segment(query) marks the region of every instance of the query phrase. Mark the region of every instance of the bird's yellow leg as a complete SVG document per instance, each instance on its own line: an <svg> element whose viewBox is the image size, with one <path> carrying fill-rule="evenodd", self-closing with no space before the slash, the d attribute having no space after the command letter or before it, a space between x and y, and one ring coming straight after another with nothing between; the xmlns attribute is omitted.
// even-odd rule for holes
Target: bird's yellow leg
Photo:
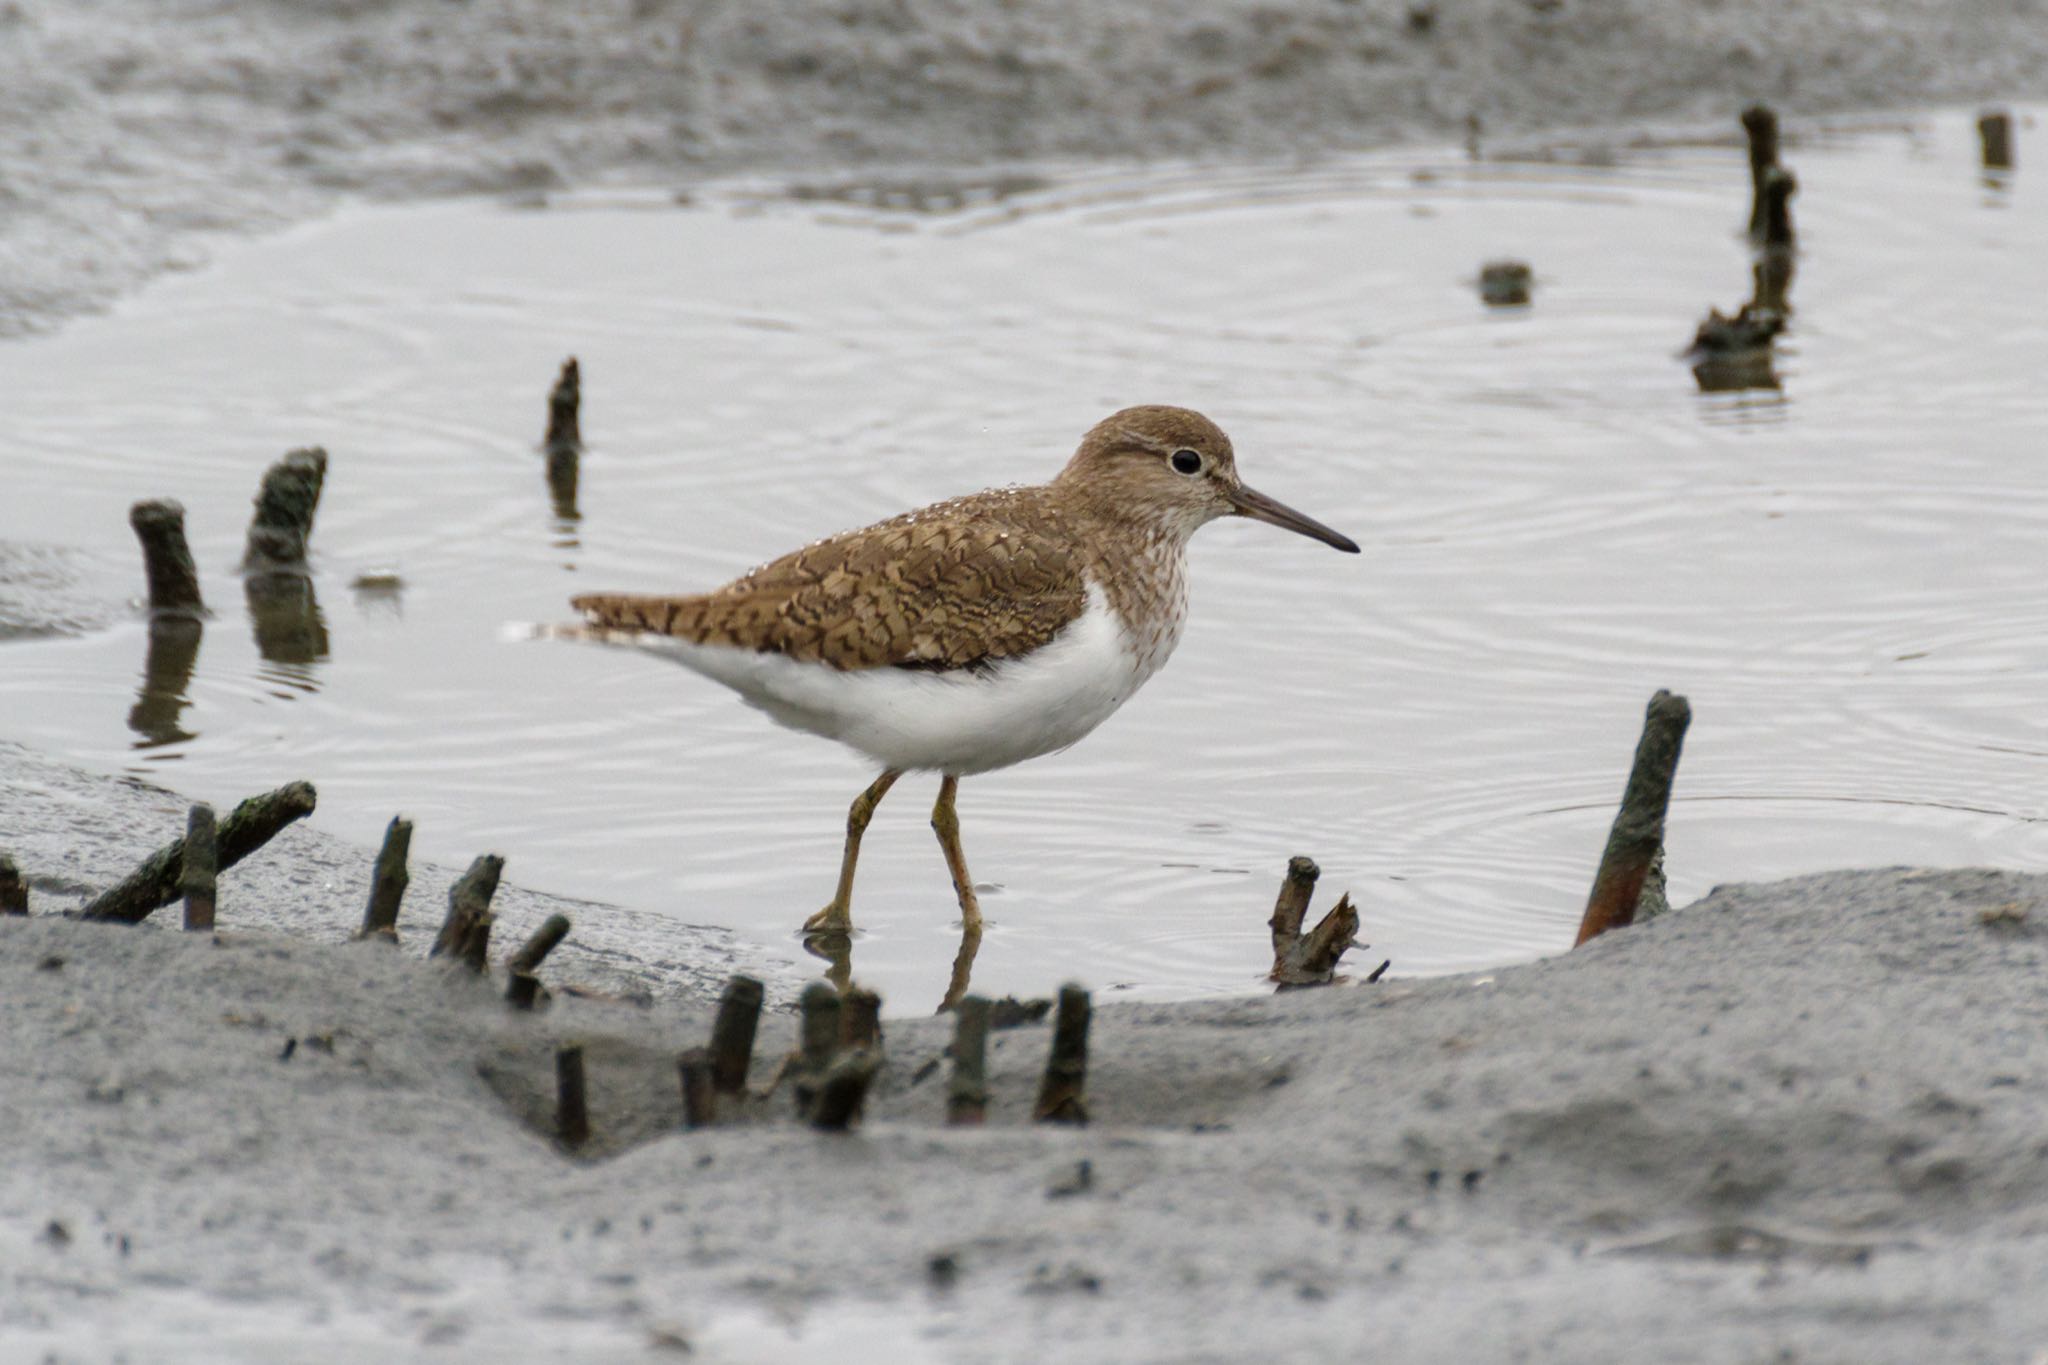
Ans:
<svg viewBox="0 0 2048 1365"><path fill-rule="evenodd" d="M805 922L804 931L810 933L835 931L844 932L851 930L850 902L861 840L877 806L901 775L900 770L886 770L862 793L853 801L848 814L846 839L837 890L830 904Z"/></svg>
<svg viewBox="0 0 2048 1365"><path fill-rule="evenodd" d="M958 783L957 776L949 774L943 777L940 792L932 813L931 822L943 852L962 914L963 929L978 938L982 930L983 921L959 839L959 826L955 805Z"/></svg>

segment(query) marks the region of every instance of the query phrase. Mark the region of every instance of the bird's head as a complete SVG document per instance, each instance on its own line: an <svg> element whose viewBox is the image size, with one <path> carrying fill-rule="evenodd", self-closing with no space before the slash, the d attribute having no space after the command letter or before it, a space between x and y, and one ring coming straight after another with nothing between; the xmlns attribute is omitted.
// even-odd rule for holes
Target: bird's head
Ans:
<svg viewBox="0 0 2048 1365"><path fill-rule="evenodd" d="M1245 516L1308 536L1351 554L1360 548L1340 533L1245 485L1237 473L1232 444L1223 431L1207 418L1189 409L1158 405L1125 408L1091 428L1057 481L1093 513L1115 521L1136 520L1185 538L1207 522L1226 516Z"/></svg>

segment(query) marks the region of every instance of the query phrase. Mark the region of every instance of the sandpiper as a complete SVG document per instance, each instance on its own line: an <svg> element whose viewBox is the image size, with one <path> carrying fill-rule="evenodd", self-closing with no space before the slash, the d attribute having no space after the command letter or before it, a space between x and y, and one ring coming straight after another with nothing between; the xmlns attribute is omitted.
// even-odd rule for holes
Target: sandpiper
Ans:
<svg viewBox="0 0 2048 1365"><path fill-rule="evenodd" d="M1228 436L1199 413L1166 405L1118 411L1088 432L1064 469L1049 483L989 490L929 506L798 549L710 593L680 596L599 593L572 599L586 623L557 634L638 648L708 675L784 725L839 741L880 765L881 773L852 803L836 893L804 926L807 933L847 932L859 843L878 803L906 770L936 771L943 776L932 818L968 934L978 938L982 917L960 844L955 803L959 779L1067 748L1096 728L1164 664L1180 637L1186 614L1186 545L1202 524L1230 514L1255 518L1356 554L1352 540L1241 483Z"/></svg>

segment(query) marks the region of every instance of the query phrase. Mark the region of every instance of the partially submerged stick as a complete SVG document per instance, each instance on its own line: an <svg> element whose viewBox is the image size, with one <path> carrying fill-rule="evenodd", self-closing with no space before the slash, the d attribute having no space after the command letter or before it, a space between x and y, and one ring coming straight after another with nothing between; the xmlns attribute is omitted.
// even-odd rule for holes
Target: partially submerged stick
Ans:
<svg viewBox="0 0 2048 1365"><path fill-rule="evenodd" d="M1982 165L1985 170L2011 170L2014 165L2011 131L2012 127L2010 115L2003 111L1989 111L1978 119Z"/></svg>
<svg viewBox="0 0 2048 1365"><path fill-rule="evenodd" d="M1033 1113L1034 1121L1084 1124L1088 1117L1084 1098L1087 1054L1087 1037L1091 1014L1090 993L1076 984L1061 987L1056 1011L1052 1044Z"/></svg>
<svg viewBox="0 0 2048 1365"><path fill-rule="evenodd" d="M1344 953L1356 944L1360 919L1346 892L1309 933L1303 936L1283 954L1277 957L1270 977L1284 989L1331 983Z"/></svg>
<svg viewBox="0 0 2048 1365"><path fill-rule="evenodd" d="M566 449L572 453L582 449L583 443L580 434L580 367L577 358L572 356L564 361L549 396L547 429L543 444L547 450Z"/></svg>
<svg viewBox="0 0 2048 1365"><path fill-rule="evenodd" d="M713 1026L710 1049L714 1090L719 1094L738 1095L744 1091L764 995L763 982L751 977L736 976L728 983Z"/></svg>
<svg viewBox="0 0 2048 1365"><path fill-rule="evenodd" d="M489 935L494 918L488 906L497 886L504 862L501 856L486 854L476 858L469 869L449 890L449 909L429 955L452 957L481 974L487 965Z"/></svg>
<svg viewBox="0 0 2048 1365"><path fill-rule="evenodd" d="M1752 179L1752 207L1747 231L1754 239L1763 236L1765 220L1765 182L1768 171L1778 165L1779 131L1776 115L1769 107L1758 104L1745 109L1740 117L1748 139L1749 162Z"/></svg>
<svg viewBox="0 0 2048 1365"><path fill-rule="evenodd" d="M549 397L549 415L544 444L553 509L558 519L573 521L581 518L577 505L580 459L583 443L580 434L580 368L575 357L565 361Z"/></svg>
<svg viewBox="0 0 2048 1365"><path fill-rule="evenodd" d="M373 879L359 938L380 937L395 943L397 938L397 921L403 896L409 883L407 862L413 825L404 816L394 816L388 826L374 866Z"/></svg>
<svg viewBox="0 0 2048 1365"><path fill-rule="evenodd" d="M679 1079L684 1110L685 1126L690 1129L704 1128L716 1121L716 1097L711 1056L706 1048L690 1048L681 1053L678 1060Z"/></svg>
<svg viewBox="0 0 2048 1365"><path fill-rule="evenodd" d="M506 999L517 1008L531 1009L537 1001L539 991L538 968L547 955L566 937L571 927L570 919L560 914L551 914L515 954L508 965L510 979Z"/></svg>
<svg viewBox="0 0 2048 1365"><path fill-rule="evenodd" d="M190 809L180 872L180 889L184 898L184 929L189 932L211 931L215 924L218 847L215 817L212 808L204 803L196 803Z"/></svg>
<svg viewBox="0 0 2048 1365"><path fill-rule="evenodd" d="M573 1151L582 1147L588 1141L589 1129L583 1049L580 1045L567 1045L556 1050L557 1096L557 1138L564 1148Z"/></svg>
<svg viewBox="0 0 2048 1365"><path fill-rule="evenodd" d="M204 614L195 567L184 532L184 508L176 500L165 499L137 502L131 507L130 522L143 548L151 616L173 615L196 619Z"/></svg>
<svg viewBox="0 0 2048 1365"><path fill-rule="evenodd" d="M28 895L27 888L13 859L5 854L0 854L0 915L26 915L28 911Z"/></svg>
<svg viewBox="0 0 2048 1365"><path fill-rule="evenodd" d="M979 1125L985 1121L988 1095L986 1081L986 1052L991 1003L984 997L970 995L962 998L956 1005L956 1025L952 1051L953 1066L947 1095L947 1123L958 1126Z"/></svg>
<svg viewBox="0 0 2048 1365"><path fill-rule="evenodd" d="M1631 924L1652 863L1662 846L1669 797L1691 712L1685 698L1660 689L1649 703L1632 770L1597 873L1575 944L1580 946L1599 934Z"/></svg>
<svg viewBox="0 0 2048 1365"><path fill-rule="evenodd" d="M1291 859L1269 924L1274 955L1269 978L1285 988L1330 983L1343 954L1355 944L1360 920L1347 894L1306 934L1301 931L1320 870L1312 859L1300 855Z"/></svg>
<svg viewBox="0 0 2048 1365"><path fill-rule="evenodd" d="M1791 198L1797 189L1797 181L1791 172L1773 165L1766 173L1762 189L1764 218L1762 233L1763 246L1772 250L1788 250L1794 245L1795 237L1789 205Z"/></svg>
<svg viewBox="0 0 2048 1365"><path fill-rule="evenodd" d="M846 1132L860 1117L866 1095L879 1069L881 1057L878 1049L859 1047L840 1055L819 1079L811 1113L812 1127L824 1131Z"/></svg>
<svg viewBox="0 0 2048 1365"><path fill-rule="evenodd" d="M272 792L242 801L217 828L218 869L225 870L260 848L290 823L314 811L317 793L309 783L293 782ZM156 909L180 897L185 840L181 837L157 852L120 884L102 893L79 912L81 920L139 923Z"/></svg>
<svg viewBox="0 0 2048 1365"><path fill-rule="evenodd" d="M1320 870L1317 864L1308 857L1298 855L1290 859L1269 925L1276 967L1280 961L1300 940L1301 930Z"/></svg>
<svg viewBox="0 0 2048 1365"><path fill-rule="evenodd" d="M259 487L245 549L243 569L269 573L302 571L327 465L327 455L323 448L311 447L291 451L268 468Z"/></svg>

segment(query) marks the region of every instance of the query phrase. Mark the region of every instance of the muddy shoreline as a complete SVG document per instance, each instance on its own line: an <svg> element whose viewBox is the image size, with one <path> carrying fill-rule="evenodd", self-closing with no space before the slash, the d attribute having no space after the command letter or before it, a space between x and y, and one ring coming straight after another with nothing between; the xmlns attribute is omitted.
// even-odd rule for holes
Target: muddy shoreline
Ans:
<svg viewBox="0 0 2048 1365"><path fill-rule="evenodd" d="M764 1106L758 1123L681 1133L674 1054L703 1039L717 983L751 964L728 935L502 889L505 940L563 909L578 927L544 975L602 986L630 1001L565 1000L533 1016L409 953L344 942L361 911L373 854L296 826L224 882L219 936L82 924L49 914L0 924L0 1356L53 1360L618 1359L984 1361L1317 1361L1366 1352L1406 1361L1667 1359L2024 1362L2048 1347L2048 1004L2048 879L2006 871L1888 869L1732 888L1556 959L1476 975L1218 1002L1098 1008L1086 1129L1024 1121L1048 1028L1006 1031L992 1055L989 1127L942 1126L944 1021L890 1022L887 1067L862 1131L828 1138ZM1172 6L642 3L600 13L518 0L301 6L19 0L0 6L0 336L46 330L204 257L217 239L301 222L351 198L412 199L787 170L827 174L1106 158L1287 158L1402 139L1525 138L1576 126L1627 139L1647 120L1719 124L1756 97L1801 114L2037 98L2048 92L2048 26L2019 11L1908 0L1872 5L1377 0ZM0 820L40 912L66 908L182 829L184 798L0 743ZM593 1148L570 1160L545 1135L552 1047L573 1038L592 1055ZM104 626L102 606L66 600L64 565L36 563L0 635ZM435 906L454 870L416 867L409 906ZM791 1021L765 1024L762 1058L791 1045Z"/></svg>

